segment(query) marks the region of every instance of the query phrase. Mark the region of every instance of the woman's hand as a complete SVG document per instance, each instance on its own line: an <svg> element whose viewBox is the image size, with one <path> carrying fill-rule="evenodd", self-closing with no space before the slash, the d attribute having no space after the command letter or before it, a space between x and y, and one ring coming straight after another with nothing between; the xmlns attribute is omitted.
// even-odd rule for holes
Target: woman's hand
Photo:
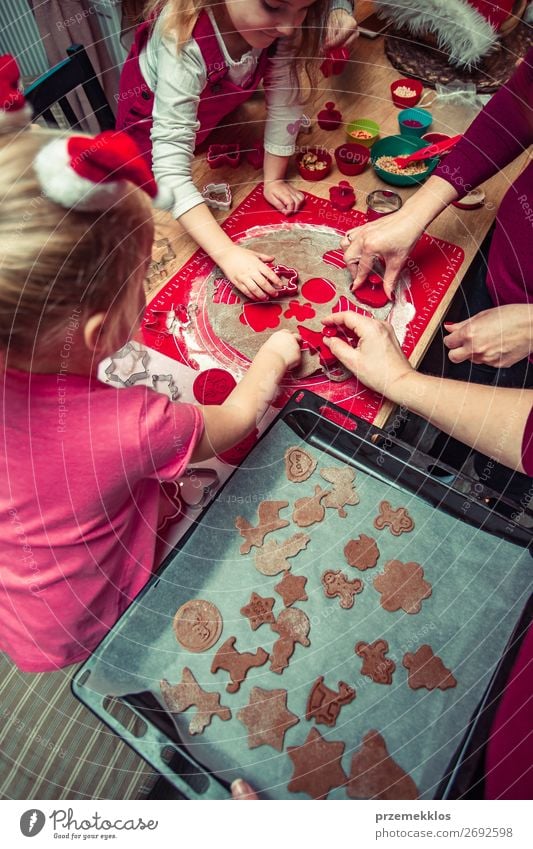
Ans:
<svg viewBox="0 0 533 849"><path fill-rule="evenodd" d="M266 200L276 209L286 215L290 215L298 211L304 200L304 194L293 187L283 179L278 179L265 182L263 194Z"/></svg>
<svg viewBox="0 0 533 849"><path fill-rule="evenodd" d="M385 267L384 276L384 289L390 300L403 266L411 250L421 236L423 229L402 212L395 212L362 226L347 231L340 244L345 250L344 259L353 278L352 291L354 291L361 285L372 270L374 259L380 257Z"/></svg>
<svg viewBox="0 0 533 849"><path fill-rule="evenodd" d="M292 369L299 365L301 360L301 351L299 343L299 336L286 329L282 329L273 333L265 343L261 347L259 352L263 351L267 351L271 353L277 353L282 359L285 365L285 369Z"/></svg>
<svg viewBox="0 0 533 849"><path fill-rule="evenodd" d="M477 364L484 364L497 368L509 367L529 356L533 348L533 305L525 304L511 304L483 311L462 322L445 324L445 329L450 333L444 340L445 346L450 349L448 355L451 362L458 363L469 360Z"/></svg>
<svg viewBox="0 0 533 849"><path fill-rule="evenodd" d="M257 794L251 786L247 782L242 779L236 779L231 785L231 791L233 800L258 800L259 798Z"/></svg>
<svg viewBox="0 0 533 849"><path fill-rule="evenodd" d="M359 34L357 22L353 16L343 9L332 10L329 16L327 23L325 40L322 46L322 51L324 52L335 47L344 47L348 49L352 48Z"/></svg>
<svg viewBox="0 0 533 849"><path fill-rule="evenodd" d="M361 382L371 389L394 401L398 401L401 394L399 388L404 377L414 371L401 350L393 329L388 323L349 311L333 314L324 319L324 324L331 325L345 326L359 337L358 346L354 348L339 337L324 337L324 341L338 360L354 373Z"/></svg>
<svg viewBox="0 0 533 849"><path fill-rule="evenodd" d="M231 249L225 252L223 260L219 259L218 263L229 281L245 295L254 300L265 300L276 295L276 290L283 287L283 282L266 263L274 261L274 257L238 246L234 244Z"/></svg>

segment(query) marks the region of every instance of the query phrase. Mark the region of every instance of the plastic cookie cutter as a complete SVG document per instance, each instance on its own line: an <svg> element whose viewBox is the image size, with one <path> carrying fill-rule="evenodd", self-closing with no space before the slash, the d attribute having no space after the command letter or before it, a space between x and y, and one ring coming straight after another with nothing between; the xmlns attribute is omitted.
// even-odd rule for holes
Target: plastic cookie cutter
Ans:
<svg viewBox="0 0 533 849"><path fill-rule="evenodd" d="M337 186L332 186L329 190L330 202L335 208L341 211L346 211L352 208L356 201L356 196L354 191L349 182L345 180L341 180Z"/></svg>
<svg viewBox="0 0 533 849"><path fill-rule="evenodd" d="M147 311L144 329L153 332L171 336L186 328L191 323L193 310L182 304L176 306L172 305L170 310L158 310L149 308Z"/></svg>
<svg viewBox="0 0 533 849"><path fill-rule="evenodd" d="M320 66L320 69L324 77L337 76L343 71L350 57L349 51L345 47L340 46L336 47L333 47L325 51L325 57Z"/></svg>
<svg viewBox="0 0 533 849"><path fill-rule="evenodd" d="M275 297L279 297L289 295L294 295L298 293L298 279L299 275L296 269L282 265L268 263L276 275L286 282L284 286L276 291Z"/></svg>
<svg viewBox="0 0 533 849"><path fill-rule="evenodd" d="M173 375L169 374L160 375L154 374L152 376L152 383L153 387L157 392L157 384L165 382L168 384L167 389L170 400L174 402L179 398L180 392L178 388L175 383Z"/></svg>
<svg viewBox="0 0 533 849"><path fill-rule="evenodd" d="M225 145L215 144L209 146L207 153L207 163L212 170L226 165L235 168L239 165L241 158L241 151L239 143Z"/></svg>
<svg viewBox="0 0 533 849"><path fill-rule="evenodd" d="M317 118L320 128L328 131L332 131L338 128L342 122L342 115L340 111L336 109L334 101L329 101L325 103L325 108L319 112Z"/></svg>
<svg viewBox="0 0 533 849"><path fill-rule="evenodd" d="M243 151L247 162L254 168L257 170L262 167L264 159L264 147L262 142L256 141L250 148Z"/></svg>
<svg viewBox="0 0 533 849"><path fill-rule="evenodd" d="M203 187L201 194L208 206L215 209L224 210L228 210L231 208L232 200L232 193L229 184L224 182L222 183L209 183Z"/></svg>
<svg viewBox="0 0 533 849"><path fill-rule="evenodd" d="M105 370L108 381L120 384L125 387L130 386L148 377L147 367L149 360L149 355L146 350L136 348L130 341L111 357L111 361Z"/></svg>

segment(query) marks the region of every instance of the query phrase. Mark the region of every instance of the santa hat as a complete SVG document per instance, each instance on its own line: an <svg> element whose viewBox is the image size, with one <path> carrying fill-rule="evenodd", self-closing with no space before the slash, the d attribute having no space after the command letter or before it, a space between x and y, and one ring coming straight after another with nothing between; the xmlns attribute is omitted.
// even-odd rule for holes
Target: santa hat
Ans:
<svg viewBox="0 0 533 849"><path fill-rule="evenodd" d="M16 61L11 54L0 55L0 132L6 132L25 127L31 119L32 115L31 107L26 102L23 94L19 87L20 76Z"/></svg>
<svg viewBox="0 0 533 849"><path fill-rule="evenodd" d="M438 48L448 54L450 63L468 67L476 63L496 46L499 28L510 15L514 6L514 0L444 0L423 0L380 0L375 0L376 9L399 27L404 27L414 35L432 34L436 37Z"/></svg>
<svg viewBox="0 0 533 849"><path fill-rule="evenodd" d="M55 139L40 150L34 161L34 167L46 197L66 208L75 208L82 211L103 211L111 207L128 192L128 181L146 192L158 209L170 209L174 201L170 191L158 187L148 166L140 154L136 143L125 132L105 131L94 137L75 136Z"/></svg>

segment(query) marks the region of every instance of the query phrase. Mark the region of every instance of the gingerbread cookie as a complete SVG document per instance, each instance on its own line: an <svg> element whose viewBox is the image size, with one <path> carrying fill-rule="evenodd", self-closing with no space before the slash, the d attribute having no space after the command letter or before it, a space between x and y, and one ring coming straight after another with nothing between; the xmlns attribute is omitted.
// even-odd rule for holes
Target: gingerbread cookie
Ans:
<svg viewBox="0 0 533 849"><path fill-rule="evenodd" d="M316 468L317 462L309 453L299 446L294 446L287 449L284 456L285 457L286 475L289 481L299 483L308 479L312 474Z"/></svg>
<svg viewBox="0 0 533 849"><path fill-rule="evenodd" d="M262 501L258 507L258 526L253 526L243 516L238 516L235 521L235 526L245 541L240 548L240 554L248 554L253 546L259 547L263 545L264 539L267 534L279 529L283 528L289 525L289 521L279 517L280 510L288 506L289 502L285 501Z"/></svg>
<svg viewBox="0 0 533 849"><path fill-rule="evenodd" d="M363 659L363 663L361 669L361 674L367 676L376 683L391 685L393 674L396 668L394 661L385 657L389 650L389 646L386 640L380 639L372 643L368 643L361 641L357 643L354 650L357 655Z"/></svg>
<svg viewBox="0 0 533 849"><path fill-rule="evenodd" d="M252 749L264 745L268 745L281 752L283 748L285 734L287 730L299 722L299 718L287 709L287 691L283 689L275 690L267 690L257 687L253 687L250 692L249 703L237 713L237 718L248 728L248 747Z"/></svg>
<svg viewBox="0 0 533 849"><path fill-rule="evenodd" d="M234 693L238 691L248 672L252 668L261 666L265 664L269 656L265 650L260 648L254 653L240 653L233 647L236 641L236 637L229 637L219 649L215 655L211 668L213 674L221 669L229 672L231 680L226 687L227 692Z"/></svg>
<svg viewBox="0 0 533 849"><path fill-rule="evenodd" d="M302 533L296 533L287 540L279 544L276 540L268 540L256 555L255 560L255 565L258 571L267 576L272 576L277 574L282 571L287 571L291 569L288 559L294 557L301 551L305 549L311 538Z"/></svg>
<svg viewBox="0 0 533 849"><path fill-rule="evenodd" d="M324 589L325 595L329 598L339 597L340 601L340 606L345 609L353 607L355 595L361 593L363 589L363 583L360 579L349 580L346 575L339 570L338 571L328 570L323 574L321 579Z"/></svg>
<svg viewBox="0 0 533 849"><path fill-rule="evenodd" d="M322 724L332 727L335 725L342 706L351 703L356 697L356 691L343 681L338 682L338 693L331 689L324 684L324 677L320 676L314 683L309 695L306 708L306 720L315 720L316 724Z"/></svg>
<svg viewBox="0 0 533 849"><path fill-rule="evenodd" d="M310 629L310 621L304 612L297 608L286 608L279 615L275 624L271 625L272 630L279 635L279 639L272 646L270 670L278 674L282 674L294 652L296 643L308 648L310 643L307 637Z"/></svg>
<svg viewBox="0 0 533 849"><path fill-rule="evenodd" d="M330 495L330 491L323 490L317 484L314 491L314 496L300 498L295 503L295 508L292 515L293 522L300 527L307 527L313 524L323 521L325 514L325 507L320 503L326 496Z"/></svg>
<svg viewBox="0 0 533 849"><path fill-rule="evenodd" d="M425 688L431 690L438 688L443 690L457 686L457 681L451 671L445 667L440 657L436 656L429 645L424 644L414 653L405 653L402 664L408 671L408 684L413 689Z"/></svg>
<svg viewBox="0 0 533 849"><path fill-rule="evenodd" d="M405 800L419 798L418 790L413 780L393 759L389 754L383 737L375 730L371 730L364 735L362 745L358 751L353 755L347 790L348 796L355 799Z"/></svg>
<svg viewBox="0 0 533 849"><path fill-rule="evenodd" d="M296 747L288 747L287 752L294 765L294 770L292 778L288 785L288 790L295 793L302 792L315 799L323 799L327 798L329 791L345 785L347 778L342 768L341 762L345 746L344 742L329 742L322 737L317 729L313 727L303 745Z"/></svg>
<svg viewBox="0 0 533 849"><path fill-rule="evenodd" d="M333 491L330 492L323 502L325 507L337 509L339 517L346 518L347 512L343 509L345 505L357 505L360 499L353 485L355 478L355 471L351 468L346 466L341 468L327 468L321 469L320 474L323 478L334 486Z"/></svg>
<svg viewBox="0 0 533 849"><path fill-rule="evenodd" d="M222 631L222 618L220 612L216 606L210 602L200 599L193 599L182 605L175 614L173 621L173 627L176 639L181 646L192 652L202 652L212 647L218 640Z"/></svg>
<svg viewBox="0 0 533 849"><path fill-rule="evenodd" d="M303 576L296 576L286 571L282 580L274 588L277 593L281 596L285 607L291 607L295 602L309 600L305 590L307 579Z"/></svg>
<svg viewBox="0 0 533 849"><path fill-rule="evenodd" d="M349 565L363 571L375 567L379 558L380 554L376 541L372 538L364 534L360 534L358 538L350 540L344 547L344 555L346 560Z"/></svg>
<svg viewBox="0 0 533 849"><path fill-rule="evenodd" d="M227 708L220 705L220 694L207 692L201 688L190 669L184 667L181 682L173 686L164 678L160 683L160 688L163 700L168 710L173 713L181 713L193 706L197 707L197 713L192 717L189 727L189 733L193 735L202 733L211 722L213 716L217 716L224 721L231 719L231 711Z"/></svg>
<svg viewBox="0 0 533 849"><path fill-rule="evenodd" d="M263 598L254 592L252 592L249 603L240 610L242 615L249 619L250 625L254 631L262 625L266 623L271 623L275 622L275 618L272 609L275 603L275 599L271 597L267 598Z"/></svg>
<svg viewBox="0 0 533 849"><path fill-rule="evenodd" d="M388 501L384 500L379 504L379 513L373 522L375 529L382 530L386 527L390 528L392 534L396 536L412 531L414 527L414 522L406 508L402 507L393 509Z"/></svg>
<svg viewBox="0 0 533 849"><path fill-rule="evenodd" d="M432 594L431 584L424 580L424 569L417 563L413 562L403 563L397 560L392 560L385 563L384 572L376 577L373 582L374 587L381 593L381 605L385 610L392 612L402 609L407 613L414 614L420 612L422 601Z"/></svg>

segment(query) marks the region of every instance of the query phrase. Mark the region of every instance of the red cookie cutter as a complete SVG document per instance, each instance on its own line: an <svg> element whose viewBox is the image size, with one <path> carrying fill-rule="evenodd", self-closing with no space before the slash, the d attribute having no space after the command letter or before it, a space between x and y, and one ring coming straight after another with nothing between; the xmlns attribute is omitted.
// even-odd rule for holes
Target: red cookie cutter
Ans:
<svg viewBox="0 0 533 849"><path fill-rule="evenodd" d="M252 147L244 151L246 160L251 166L257 170L262 167L264 158L264 147L262 143L258 141L253 144Z"/></svg>
<svg viewBox="0 0 533 849"><path fill-rule="evenodd" d="M319 112L317 118L320 128L328 131L332 131L338 128L342 122L342 113L335 108L335 103L331 101L325 103L325 108Z"/></svg>
<svg viewBox="0 0 533 849"><path fill-rule="evenodd" d="M344 258L344 251L341 249L333 249L326 252L322 257L323 261L327 264L339 269L343 269L347 267Z"/></svg>
<svg viewBox="0 0 533 849"><path fill-rule="evenodd" d="M329 188L330 203L337 209L341 211L346 211L352 208L356 201L355 193L352 187L348 181L343 180L336 186Z"/></svg>
<svg viewBox="0 0 533 849"><path fill-rule="evenodd" d="M380 308L385 306L389 303L389 299L383 288L383 280L381 276L375 272L371 272L365 281L354 293L355 297L362 303L373 308Z"/></svg>
<svg viewBox="0 0 533 849"><path fill-rule="evenodd" d="M186 306L181 304L168 310L162 310L148 309L145 316L144 329L151 332L159 333L170 336L175 334L176 331L186 327L191 323L191 316Z"/></svg>
<svg viewBox="0 0 533 849"><path fill-rule="evenodd" d="M350 52L344 47L338 46L328 49L325 53L325 57L319 68L325 78L341 74L350 58Z"/></svg>
<svg viewBox="0 0 533 849"><path fill-rule="evenodd" d="M294 295L298 293L298 279L299 275L297 270L293 268L271 263L267 263L277 275L280 278L287 281L285 285L276 291L275 298L289 295Z"/></svg>
<svg viewBox="0 0 533 849"><path fill-rule="evenodd" d="M241 160L241 154L240 143L226 145L214 144L209 146L207 153L207 163L211 169L215 169L227 165L234 168L238 166Z"/></svg>

